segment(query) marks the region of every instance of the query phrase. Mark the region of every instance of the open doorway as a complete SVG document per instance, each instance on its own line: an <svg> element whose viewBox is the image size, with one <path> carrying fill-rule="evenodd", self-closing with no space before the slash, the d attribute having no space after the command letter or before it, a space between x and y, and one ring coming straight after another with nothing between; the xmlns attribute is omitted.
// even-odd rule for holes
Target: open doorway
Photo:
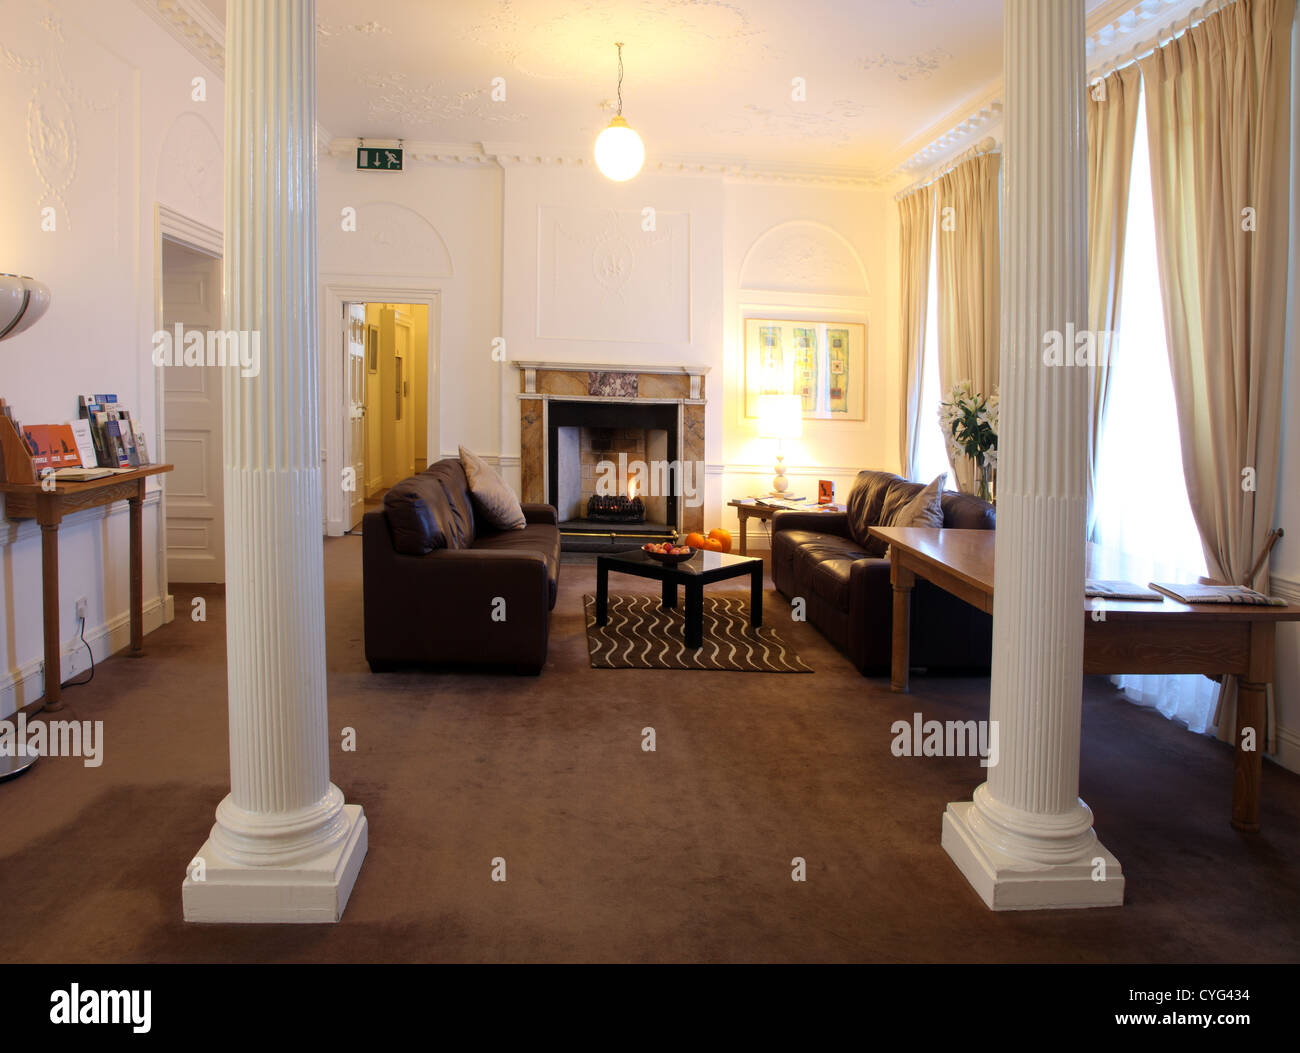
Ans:
<svg viewBox="0 0 1300 1053"><path fill-rule="evenodd" d="M353 484L348 518L349 530L358 529L364 512L379 506L385 491L405 478L424 469L437 454L429 451L429 307L424 304L378 303L345 303L344 333L347 357L346 376L350 414L348 431Z"/></svg>
<svg viewBox="0 0 1300 1053"><path fill-rule="evenodd" d="M165 547L168 581L192 583L224 583L224 523L222 441L222 368L216 365L159 368L164 424L164 450L174 469L168 481L165 508ZM182 325L184 332L221 329L222 290L222 258L163 236L161 257L161 321L166 332Z"/></svg>

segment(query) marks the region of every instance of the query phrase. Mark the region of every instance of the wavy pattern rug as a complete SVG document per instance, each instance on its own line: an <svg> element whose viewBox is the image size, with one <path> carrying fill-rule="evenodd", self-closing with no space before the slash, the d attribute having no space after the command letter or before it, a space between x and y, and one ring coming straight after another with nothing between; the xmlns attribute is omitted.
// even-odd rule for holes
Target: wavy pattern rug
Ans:
<svg viewBox="0 0 1300 1053"><path fill-rule="evenodd" d="M704 643L700 649L687 649L684 640L684 617L681 608L662 610L658 595L610 595L608 602L608 620L606 626L596 626L594 596L583 596L590 661L592 668L691 669L779 673L810 673L814 671L768 625L754 630L749 624L749 604L746 596L705 596L703 604Z"/></svg>

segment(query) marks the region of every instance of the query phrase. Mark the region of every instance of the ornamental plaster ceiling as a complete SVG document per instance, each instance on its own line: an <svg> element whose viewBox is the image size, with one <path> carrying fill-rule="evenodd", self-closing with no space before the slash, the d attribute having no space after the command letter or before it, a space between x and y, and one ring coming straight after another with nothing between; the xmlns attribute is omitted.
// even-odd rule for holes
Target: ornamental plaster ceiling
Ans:
<svg viewBox="0 0 1300 1053"><path fill-rule="evenodd" d="M897 158L899 150L936 121L978 98L1000 77L1002 0L392 0L318 0L318 120L334 136L446 143L490 143L549 154L585 155L615 110L616 40L625 42L624 114L646 143L649 160L710 159L876 171ZM202 0L223 21L226 0ZM504 78L505 100L493 100L494 78ZM804 78L806 99L793 98L794 78ZM1086 0L1090 12L1104 0Z"/></svg>

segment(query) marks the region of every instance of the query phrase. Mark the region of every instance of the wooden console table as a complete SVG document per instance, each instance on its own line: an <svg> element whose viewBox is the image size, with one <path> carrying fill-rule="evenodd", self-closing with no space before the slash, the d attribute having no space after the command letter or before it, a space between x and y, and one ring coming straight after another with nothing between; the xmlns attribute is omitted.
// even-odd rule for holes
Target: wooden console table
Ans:
<svg viewBox="0 0 1300 1053"><path fill-rule="evenodd" d="M142 558L142 506L145 496L146 478L173 470L171 464L147 466L93 480L60 482L51 490L44 490L39 483L0 483L0 493L5 494L5 514L10 520L36 519L41 526L42 552L44 658L44 709L52 712L61 708L61 644L59 629L58 531L63 515L83 509L125 500L129 502L130 556L130 654L135 657L142 653L143 621Z"/></svg>
<svg viewBox="0 0 1300 1053"><path fill-rule="evenodd" d="M787 510L801 512L833 512L845 510L843 505L810 503L805 507L796 506L789 509L765 505L759 505L751 501L733 499L727 504L737 510L739 525L739 555L747 555L747 527L749 518L756 518L762 521L770 521L776 512Z"/></svg>
<svg viewBox="0 0 1300 1053"><path fill-rule="evenodd" d="M1083 673L1088 674L1190 674L1235 675L1238 680L1232 823L1238 829L1257 832L1267 687L1273 676L1276 623L1300 620L1300 606L1185 605L1166 596L1159 602L1085 598ZM890 544L893 605L891 689L904 693L909 689L910 598L918 576L990 614L993 609L995 530L871 527L870 534ZM1148 577L1118 557L1089 544L1086 575L1094 578L1132 581L1145 587ZM1243 731L1253 728L1256 749L1241 749Z"/></svg>

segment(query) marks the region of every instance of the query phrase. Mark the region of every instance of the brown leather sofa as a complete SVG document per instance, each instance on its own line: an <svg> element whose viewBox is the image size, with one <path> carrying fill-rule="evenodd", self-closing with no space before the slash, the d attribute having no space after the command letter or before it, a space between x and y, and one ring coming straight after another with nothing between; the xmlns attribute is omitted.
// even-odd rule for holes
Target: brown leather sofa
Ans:
<svg viewBox="0 0 1300 1053"><path fill-rule="evenodd" d="M548 505L522 505L527 523L523 530L493 531L479 521L460 460L452 458L439 461L386 492L383 509L367 513L363 519L364 652L373 672L385 671L411 664L481 664L534 675L546 664L550 615L557 596L560 544L556 510Z"/></svg>
<svg viewBox="0 0 1300 1053"><path fill-rule="evenodd" d="M923 487L890 472L863 471L859 474L842 513L780 511L772 519L772 577L777 589L789 598L804 597L808 619L851 660L864 675L889 674L892 640L892 589L885 545L867 534L869 525L889 525L892 516ZM986 671L991 662L992 617L919 578L911 600L911 665L931 669ZM945 492L941 500L945 528L995 529L994 506L971 495Z"/></svg>

